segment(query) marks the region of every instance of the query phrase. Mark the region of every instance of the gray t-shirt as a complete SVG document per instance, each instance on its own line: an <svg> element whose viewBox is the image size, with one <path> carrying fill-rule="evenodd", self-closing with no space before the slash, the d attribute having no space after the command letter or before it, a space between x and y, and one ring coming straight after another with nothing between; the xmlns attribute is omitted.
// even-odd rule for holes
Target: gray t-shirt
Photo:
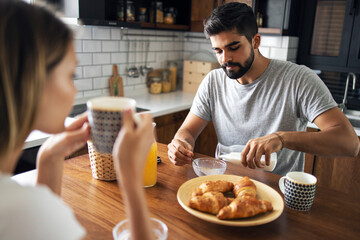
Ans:
<svg viewBox="0 0 360 240"><path fill-rule="evenodd" d="M201 118L208 121L212 119L219 143L225 146L238 145L245 145L251 139L267 135L277 131L306 131L307 122L313 122L316 117L322 113L337 106L328 89L318 76L309 68L292 63L278 60L271 60L266 70L260 77L250 84L243 85L228 77L222 69L213 70L206 76L199 87L191 108L191 112ZM284 175L291 171L304 171L304 153L283 148L278 154L278 161L274 173Z"/></svg>

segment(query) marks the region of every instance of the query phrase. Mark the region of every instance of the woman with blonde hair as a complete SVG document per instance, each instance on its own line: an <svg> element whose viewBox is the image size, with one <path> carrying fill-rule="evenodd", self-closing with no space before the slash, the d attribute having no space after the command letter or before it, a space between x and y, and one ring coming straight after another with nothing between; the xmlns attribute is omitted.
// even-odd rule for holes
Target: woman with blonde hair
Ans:
<svg viewBox="0 0 360 240"><path fill-rule="evenodd" d="M72 211L60 198L64 158L84 145L89 138L90 128L87 121L87 115L78 116L70 126L64 127L65 119L71 111L76 92L72 79L77 63L73 42L73 34L71 30L50 12L44 8L13 0L0 0L0 162L0 239L80 239L85 235L85 231L76 219ZM151 116L146 114L137 128L130 122L134 120L125 114L125 118L128 123L120 133L116 146L116 155L114 159L125 169L132 170L136 167L143 166L145 154L130 155L137 152L141 149L146 152L150 147L152 138L146 139L142 136L152 135ZM37 158L37 166L38 172L37 183L35 187L19 185L10 179L23 148L24 142L30 132L35 129L53 134L40 148ZM129 155L137 165L126 164L118 159ZM145 215L136 218L148 226L146 205L144 209ZM133 144L131 151L121 151L129 142ZM129 201L139 195L135 194L129 195ZM126 189L132 189L131 181ZM147 227L144 233L149 236ZM123 173L117 169L118 174Z"/></svg>

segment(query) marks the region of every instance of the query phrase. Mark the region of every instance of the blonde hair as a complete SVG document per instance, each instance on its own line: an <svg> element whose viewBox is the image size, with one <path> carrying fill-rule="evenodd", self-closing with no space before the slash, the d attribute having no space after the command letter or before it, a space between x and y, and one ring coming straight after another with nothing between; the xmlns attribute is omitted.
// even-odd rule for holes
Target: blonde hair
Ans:
<svg viewBox="0 0 360 240"><path fill-rule="evenodd" d="M0 155L6 155L18 148L22 146L26 138L33 127L44 85L48 75L54 68L64 57L73 38L73 33L61 20L56 17L48 10L43 7L31 5L21 1L7 0L0 0L0 107L1 111L0 118Z"/></svg>

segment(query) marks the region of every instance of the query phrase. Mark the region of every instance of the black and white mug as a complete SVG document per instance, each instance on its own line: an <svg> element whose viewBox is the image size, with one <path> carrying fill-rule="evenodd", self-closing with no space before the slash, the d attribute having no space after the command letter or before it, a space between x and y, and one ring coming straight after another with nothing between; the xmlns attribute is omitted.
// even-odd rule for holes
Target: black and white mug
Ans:
<svg viewBox="0 0 360 240"><path fill-rule="evenodd" d="M302 211L308 211L312 206L315 195L315 191L316 187L317 179L316 177L310 174L302 172L288 172L284 177L280 178L279 183L279 187L284 196L286 206L295 210Z"/></svg>

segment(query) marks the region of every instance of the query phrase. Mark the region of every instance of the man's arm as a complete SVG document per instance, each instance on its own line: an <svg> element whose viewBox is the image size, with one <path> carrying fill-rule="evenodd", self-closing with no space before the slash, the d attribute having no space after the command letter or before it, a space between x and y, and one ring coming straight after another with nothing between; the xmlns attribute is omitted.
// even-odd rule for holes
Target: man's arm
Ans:
<svg viewBox="0 0 360 240"><path fill-rule="evenodd" d="M284 140L284 147L294 150L324 156L336 157L337 156L356 156L359 151L359 140L351 124L344 114L340 110L340 109L336 107L319 115L313 122L319 127L321 131L317 132L279 132L280 136L282 136Z"/></svg>
<svg viewBox="0 0 360 240"><path fill-rule="evenodd" d="M207 125L208 121L204 120L191 112L190 111L185 120L175 135L173 140L168 146L168 156L171 161L176 165L183 165L191 162L191 158L193 157L193 151L196 139Z"/></svg>
<svg viewBox="0 0 360 240"><path fill-rule="evenodd" d="M336 107L335 107L319 115L313 122L322 130L318 132L297 132L293 131L289 132L285 131L280 131L273 134L250 140L245 147L242 153L242 164L251 168L255 168L255 164L259 167L261 166L260 161L261 155L265 155L267 164L270 160L270 153L278 151L283 147L294 150L322 156L329 156L333 157L340 156L355 156L358 154L360 147L359 140L351 124L344 114Z"/></svg>

